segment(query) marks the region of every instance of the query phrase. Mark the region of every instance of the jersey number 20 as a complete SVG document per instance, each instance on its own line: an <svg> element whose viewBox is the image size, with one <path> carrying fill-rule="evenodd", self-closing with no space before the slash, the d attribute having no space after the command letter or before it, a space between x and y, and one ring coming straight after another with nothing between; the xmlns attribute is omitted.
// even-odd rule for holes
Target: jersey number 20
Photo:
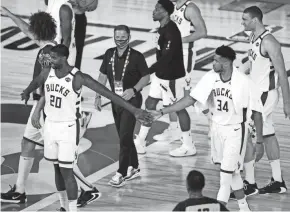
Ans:
<svg viewBox="0 0 290 212"><path fill-rule="evenodd" d="M62 100L60 97L57 97L53 95L51 95L50 98L50 105L53 107L57 108L61 108L61 104Z"/></svg>

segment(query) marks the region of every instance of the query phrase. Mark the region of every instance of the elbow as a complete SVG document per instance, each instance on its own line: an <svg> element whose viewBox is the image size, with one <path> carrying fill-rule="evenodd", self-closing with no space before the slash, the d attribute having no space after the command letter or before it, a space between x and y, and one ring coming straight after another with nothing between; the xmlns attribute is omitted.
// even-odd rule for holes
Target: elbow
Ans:
<svg viewBox="0 0 290 212"><path fill-rule="evenodd" d="M203 38L207 37L207 29L205 27L201 32L201 38Z"/></svg>

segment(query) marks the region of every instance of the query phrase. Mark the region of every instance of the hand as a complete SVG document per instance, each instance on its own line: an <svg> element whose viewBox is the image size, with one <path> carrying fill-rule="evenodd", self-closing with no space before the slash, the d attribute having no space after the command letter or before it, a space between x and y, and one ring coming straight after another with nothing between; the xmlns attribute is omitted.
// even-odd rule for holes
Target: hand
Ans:
<svg viewBox="0 0 290 212"><path fill-rule="evenodd" d="M96 110L101 111L102 109L101 103L102 105L101 101L101 97L98 97L96 96L94 105Z"/></svg>
<svg viewBox="0 0 290 212"><path fill-rule="evenodd" d="M142 123L143 124L151 124L153 122L153 118L151 114L152 113L150 113L146 111L141 109L137 109L134 115L138 121Z"/></svg>
<svg viewBox="0 0 290 212"><path fill-rule="evenodd" d="M1 6L1 14L6 16L10 16L9 15L11 12L5 7Z"/></svg>
<svg viewBox="0 0 290 212"><path fill-rule="evenodd" d="M126 101L130 100L133 96L135 96L134 90L131 88L130 89L126 89L123 93L122 98L126 100Z"/></svg>
<svg viewBox="0 0 290 212"><path fill-rule="evenodd" d="M40 123L40 116L41 116L40 112L36 111L35 110L31 118L31 122L34 128L35 127L36 129L40 129L42 127Z"/></svg>
<svg viewBox="0 0 290 212"><path fill-rule="evenodd" d="M30 97L30 95L24 90L21 94L21 99L22 101L25 100L25 105L27 105L27 103Z"/></svg>
<svg viewBox="0 0 290 212"><path fill-rule="evenodd" d="M257 140L258 144L257 142L255 146L256 157L255 161L257 162L263 157L264 153L264 143L260 142L262 141Z"/></svg>
<svg viewBox="0 0 290 212"><path fill-rule="evenodd" d="M161 117L162 115L163 114L159 111L157 111L151 110L153 111L148 111L150 112L152 117L153 117L153 121L155 121Z"/></svg>
<svg viewBox="0 0 290 212"><path fill-rule="evenodd" d="M290 120L290 104L284 104L284 110L285 118L289 118Z"/></svg>

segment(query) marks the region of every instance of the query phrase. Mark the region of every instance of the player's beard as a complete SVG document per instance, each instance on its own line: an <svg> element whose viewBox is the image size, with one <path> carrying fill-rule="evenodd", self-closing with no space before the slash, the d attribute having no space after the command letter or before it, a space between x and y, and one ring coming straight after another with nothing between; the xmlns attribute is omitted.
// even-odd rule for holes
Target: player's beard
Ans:
<svg viewBox="0 0 290 212"><path fill-rule="evenodd" d="M115 43L118 48L123 49L127 47L129 43L129 39L125 40L116 40L115 38Z"/></svg>

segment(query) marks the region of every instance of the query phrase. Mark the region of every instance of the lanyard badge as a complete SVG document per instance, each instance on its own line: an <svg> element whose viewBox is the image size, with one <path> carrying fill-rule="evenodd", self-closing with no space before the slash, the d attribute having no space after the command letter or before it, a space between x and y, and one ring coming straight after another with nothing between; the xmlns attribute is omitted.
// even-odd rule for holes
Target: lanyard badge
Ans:
<svg viewBox="0 0 290 212"><path fill-rule="evenodd" d="M131 50L129 47L124 65L122 72L122 76L120 81L117 81L115 78L115 58L116 50L114 51L112 61L112 68L114 84L114 90L117 95L122 96L123 94L123 79L125 74L126 68L129 62L130 50Z"/></svg>

